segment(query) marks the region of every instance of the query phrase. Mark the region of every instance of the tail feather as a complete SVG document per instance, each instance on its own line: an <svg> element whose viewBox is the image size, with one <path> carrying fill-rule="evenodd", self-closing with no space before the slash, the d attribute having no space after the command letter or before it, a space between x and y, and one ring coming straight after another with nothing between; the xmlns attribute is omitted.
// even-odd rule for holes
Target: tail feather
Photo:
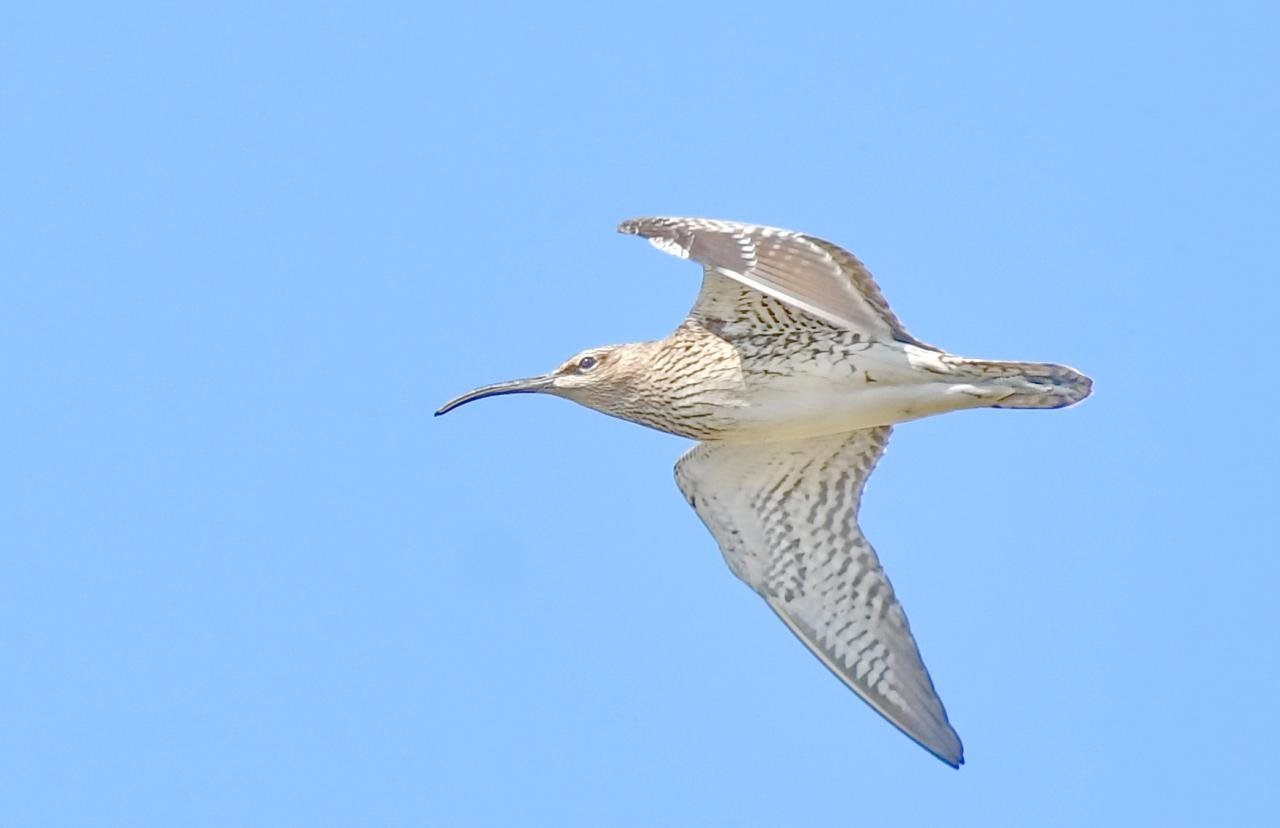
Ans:
<svg viewBox="0 0 1280 828"><path fill-rule="evenodd" d="M1061 408L1078 402L1091 395L1092 379L1073 369L1059 364L962 359L959 364L974 371L976 376L988 381L991 385L1008 388L1012 392L991 406L997 408Z"/></svg>

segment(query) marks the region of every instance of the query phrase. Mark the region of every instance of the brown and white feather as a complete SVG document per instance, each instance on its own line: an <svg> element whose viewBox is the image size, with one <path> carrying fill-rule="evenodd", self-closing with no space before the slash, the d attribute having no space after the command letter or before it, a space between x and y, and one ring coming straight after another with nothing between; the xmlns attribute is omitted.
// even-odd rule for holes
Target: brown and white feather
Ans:
<svg viewBox="0 0 1280 828"><path fill-rule="evenodd" d="M866 267L853 254L823 239L779 228L716 220L681 217L650 217L628 220L619 225L619 232L644 237L659 250L703 264L708 274L718 274L788 304L834 326L859 332L868 337L928 347L910 335L892 312ZM723 291L723 286L708 278L703 287ZM695 307L695 315L705 300L701 295Z"/></svg>
<svg viewBox="0 0 1280 828"><path fill-rule="evenodd" d="M792 631L833 673L885 718L940 759L956 767L963 762L963 749L924 665L904 613L874 551L858 527L857 514L865 481L888 443L889 426L842 434L773 443L702 443L691 450L676 464L677 485L716 539L731 571L760 594Z"/></svg>

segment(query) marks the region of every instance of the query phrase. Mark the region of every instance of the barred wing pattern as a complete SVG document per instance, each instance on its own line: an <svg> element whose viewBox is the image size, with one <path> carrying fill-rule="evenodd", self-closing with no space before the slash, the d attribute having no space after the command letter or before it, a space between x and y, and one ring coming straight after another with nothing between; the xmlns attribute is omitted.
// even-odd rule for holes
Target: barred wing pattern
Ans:
<svg viewBox="0 0 1280 828"><path fill-rule="evenodd" d="M730 570L760 594L789 628L831 671L892 724L943 761L955 767L963 762L963 749L921 659L907 621L875 553L858 528L857 514L864 482L886 447L891 428L881 427L842 434L765 444L701 443L683 456L676 466L677 485L718 542Z"/></svg>
<svg viewBox="0 0 1280 828"><path fill-rule="evenodd" d="M716 272L841 328L860 332L872 337L928 347L910 335L891 311L868 270L855 256L838 246L815 237L777 228L706 219L667 217L629 219L617 227L620 233L642 236L660 250L702 264L708 273Z"/></svg>

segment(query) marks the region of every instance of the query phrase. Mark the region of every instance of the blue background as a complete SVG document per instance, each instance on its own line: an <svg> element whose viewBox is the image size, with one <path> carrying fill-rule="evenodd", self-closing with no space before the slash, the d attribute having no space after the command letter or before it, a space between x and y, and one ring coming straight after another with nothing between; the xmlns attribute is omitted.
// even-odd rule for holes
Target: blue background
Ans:
<svg viewBox="0 0 1280 828"><path fill-rule="evenodd" d="M1270 824L1277 804L1278 696L1276 354L1280 75L1272 4L1086 3L875 7L594 5L516 8L453 4L10 4L0 16L0 711L0 823L7 825L886 825ZM862 519L900 594L969 760L953 772L901 736L840 685L730 572L670 478L685 442L539 396L486 401L433 421L436 405L473 385L544 371L585 346L662 336L682 318L698 287L697 270L612 232L617 220L640 214L707 215L801 228L847 245L868 263L904 323L920 337L966 355L1068 362L1095 377L1095 397L1065 412L974 411L903 425L870 485Z"/></svg>

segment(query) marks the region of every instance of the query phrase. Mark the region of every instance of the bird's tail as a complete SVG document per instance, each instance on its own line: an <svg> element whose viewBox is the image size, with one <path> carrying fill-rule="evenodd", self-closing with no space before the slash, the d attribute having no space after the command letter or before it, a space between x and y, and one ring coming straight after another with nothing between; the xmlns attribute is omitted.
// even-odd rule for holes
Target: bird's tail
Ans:
<svg viewBox="0 0 1280 828"><path fill-rule="evenodd" d="M1091 395L1092 380L1074 369L1059 364L1006 361L997 361L960 358L957 363L998 388L1007 388L1011 393L992 404L996 408L1058 408L1074 404Z"/></svg>

